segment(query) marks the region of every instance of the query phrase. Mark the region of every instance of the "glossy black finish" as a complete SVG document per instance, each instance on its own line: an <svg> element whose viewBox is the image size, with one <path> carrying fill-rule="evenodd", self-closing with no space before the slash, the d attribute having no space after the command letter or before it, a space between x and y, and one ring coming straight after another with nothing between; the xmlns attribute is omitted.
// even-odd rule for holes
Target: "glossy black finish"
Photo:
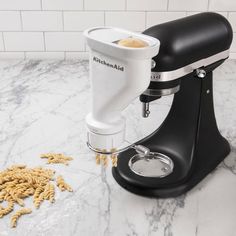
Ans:
<svg viewBox="0 0 236 236"><path fill-rule="evenodd" d="M219 14L210 12L205 12L173 21L154 26L144 31L143 33L154 37L160 40L160 50L158 55L154 59L156 62L156 67L151 71L158 71L158 72L174 70L180 68L204 58L214 55L225 50L229 49L232 41L232 28L226 18Z"/></svg>
<svg viewBox="0 0 236 236"><path fill-rule="evenodd" d="M211 70L204 79L197 78L194 73L181 78L181 90L175 94L171 109L167 117L159 129L138 143L149 147L152 152L160 152L170 157L174 163L174 171L168 176L164 178L158 178L142 177L135 174L129 168L128 163L131 157L135 154L134 150L127 150L119 155L117 168L113 168L112 172L115 179L120 185L129 191L143 196L167 198L168 197L175 197L188 191L198 183L208 174L227 156L230 151L229 145L226 139L222 137L218 130L215 118L213 104L212 77ZM214 69L218 64L214 64L211 69Z"/></svg>
<svg viewBox="0 0 236 236"><path fill-rule="evenodd" d="M180 85L181 81L181 79L174 79L176 80L167 81L163 83L164 82L154 81L156 82L151 81L148 88L151 89L168 89L173 88L179 85Z"/></svg>
<svg viewBox="0 0 236 236"><path fill-rule="evenodd" d="M175 80L169 81L162 83L164 82L157 82L159 81L151 82L150 83L148 89L152 89L153 90L158 89L156 90L170 89L174 88L178 86L180 86L181 82L180 78ZM139 98L141 102L143 102L148 103L146 102L151 102L160 98L162 97L160 96L155 96L151 95L141 94Z"/></svg>

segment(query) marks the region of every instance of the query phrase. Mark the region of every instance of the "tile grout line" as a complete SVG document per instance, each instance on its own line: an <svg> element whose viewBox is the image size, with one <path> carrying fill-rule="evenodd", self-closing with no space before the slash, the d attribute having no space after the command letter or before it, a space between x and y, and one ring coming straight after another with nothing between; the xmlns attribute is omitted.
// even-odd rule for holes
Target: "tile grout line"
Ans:
<svg viewBox="0 0 236 236"><path fill-rule="evenodd" d="M147 11L145 11L145 29L147 29Z"/></svg>
<svg viewBox="0 0 236 236"><path fill-rule="evenodd" d="M45 32L43 32L43 38L44 48L44 52L46 52L46 45Z"/></svg>
<svg viewBox="0 0 236 236"><path fill-rule="evenodd" d="M23 31L23 22L22 11L19 11L20 15L21 27L21 31Z"/></svg>
<svg viewBox="0 0 236 236"><path fill-rule="evenodd" d="M169 1L171 0L167 0L167 11L169 11Z"/></svg>
<svg viewBox="0 0 236 236"><path fill-rule="evenodd" d="M62 15L62 31L65 32L65 29L64 24L65 26L64 19L64 11L61 11Z"/></svg>
<svg viewBox="0 0 236 236"><path fill-rule="evenodd" d="M106 12L104 10L104 26L106 26Z"/></svg>
<svg viewBox="0 0 236 236"><path fill-rule="evenodd" d="M2 40L3 44L4 52L6 52L5 41L4 33L2 32L1 31L2 35Z"/></svg>
<svg viewBox="0 0 236 236"><path fill-rule="evenodd" d="M207 9L207 11L209 11L210 5L210 0L208 0Z"/></svg>

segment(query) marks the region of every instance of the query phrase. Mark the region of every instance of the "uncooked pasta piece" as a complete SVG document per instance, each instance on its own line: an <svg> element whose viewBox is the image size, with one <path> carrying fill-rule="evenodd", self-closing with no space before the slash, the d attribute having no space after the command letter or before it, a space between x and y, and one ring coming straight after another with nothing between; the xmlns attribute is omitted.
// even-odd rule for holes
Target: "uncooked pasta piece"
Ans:
<svg viewBox="0 0 236 236"><path fill-rule="evenodd" d="M5 189L3 189L0 193L0 202L4 201L5 196L7 193Z"/></svg>
<svg viewBox="0 0 236 236"><path fill-rule="evenodd" d="M58 163L67 165L70 163L68 162L74 159L71 157L65 156L64 154L58 153L46 153L48 154L43 154L39 157L48 159L48 162L46 163L51 164L60 164Z"/></svg>
<svg viewBox="0 0 236 236"><path fill-rule="evenodd" d="M6 193L5 197L4 195L4 201L10 202L14 202L14 200L10 194L9 193Z"/></svg>
<svg viewBox="0 0 236 236"><path fill-rule="evenodd" d="M64 180L62 176L58 176L57 179L57 185L61 191L65 191L66 190L70 192L74 191L73 190Z"/></svg>
<svg viewBox="0 0 236 236"><path fill-rule="evenodd" d="M108 160L107 155L103 154L101 154L100 157L100 162L103 166L107 167L108 165ZM106 149L101 150L104 152L106 152Z"/></svg>
<svg viewBox="0 0 236 236"><path fill-rule="evenodd" d="M18 219L23 215L28 214L29 214L33 211L29 208L23 208L19 210L11 217L11 226L12 228L16 227Z"/></svg>
<svg viewBox="0 0 236 236"><path fill-rule="evenodd" d="M117 167L117 161L118 159L116 154L112 154L111 157L112 165L113 167Z"/></svg>
<svg viewBox="0 0 236 236"><path fill-rule="evenodd" d="M96 164L99 165L101 161L101 157L100 154L97 153L95 158L96 160Z"/></svg>
<svg viewBox="0 0 236 236"><path fill-rule="evenodd" d="M43 201L44 199L44 192L41 192L38 198L35 199L34 204L35 208L38 209Z"/></svg>
<svg viewBox="0 0 236 236"><path fill-rule="evenodd" d="M8 201L8 203L7 207L2 209L1 211L0 209L0 218L1 218L6 215L12 211L13 211L14 205L14 201L10 200L12 201Z"/></svg>
<svg viewBox="0 0 236 236"><path fill-rule="evenodd" d="M50 184L49 189L49 200L52 204L55 200L55 188L53 184Z"/></svg>
<svg viewBox="0 0 236 236"><path fill-rule="evenodd" d="M49 200L49 195L50 187L50 183L48 183L45 188L43 193L44 195L44 200Z"/></svg>
<svg viewBox="0 0 236 236"><path fill-rule="evenodd" d="M41 186L40 186L38 187L37 187L35 191L33 197L33 201L35 205L36 200L38 199L40 195L44 190L45 189Z"/></svg>
<svg viewBox="0 0 236 236"><path fill-rule="evenodd" d="M114 154L111 154L110 158L111 156L112 165L113 167L117 167L117 163L118 157L117 159L117 154L113 153ZM110 152L114 152L117 150L114 148L110 150L112 151Z"/></svg>

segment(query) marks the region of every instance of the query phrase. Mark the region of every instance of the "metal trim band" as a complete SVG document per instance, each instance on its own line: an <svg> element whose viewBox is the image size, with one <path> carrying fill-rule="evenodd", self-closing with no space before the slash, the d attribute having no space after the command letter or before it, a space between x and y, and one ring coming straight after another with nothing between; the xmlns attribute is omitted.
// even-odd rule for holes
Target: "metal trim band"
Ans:
<svg viewBox="0 0 236 236"><path fill-rule="evenodd" d="M150 96L165 96L173 94L179 91L180 87L180 85L178 85L172 88L164 89L146 89L143 94Z"/></svg>
<svg viewBox="0 0 236 236"><path fill-rule="evenodd" d="M226 58L229 57L229 49L228 49L212 56L202 59L191 64L187 65L183 67L172 71L158 72L152 72L151 75L151 81L154 82L164 82L174 80L184 76L188 74L193 72L195 70L204 66L207 66L213 63Z"/></svg>

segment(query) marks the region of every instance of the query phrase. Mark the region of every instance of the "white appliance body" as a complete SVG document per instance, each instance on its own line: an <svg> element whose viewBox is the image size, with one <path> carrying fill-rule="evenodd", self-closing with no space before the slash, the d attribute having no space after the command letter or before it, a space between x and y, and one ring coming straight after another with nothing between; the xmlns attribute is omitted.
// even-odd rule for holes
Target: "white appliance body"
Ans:
<svg viewBox="0 0 236 236"><path fill-rule="evenodd" d="M88 142L94 149L103 150L110 150L118 147L124 142L125 136L125 119L122 115L122 111L137 97L147 88L150 82L151 72L151 58L158 54L160 44L158 40L152 37L115 28L107 28L101 27L89 29L84 32L85 37L90 50L90 78L92 90L92 109L86 118L86 122L88 130ZM148 43L149 46L141 48L131 48L118 45L116 42L120 40L129 37L138 38Z"/></svg>

